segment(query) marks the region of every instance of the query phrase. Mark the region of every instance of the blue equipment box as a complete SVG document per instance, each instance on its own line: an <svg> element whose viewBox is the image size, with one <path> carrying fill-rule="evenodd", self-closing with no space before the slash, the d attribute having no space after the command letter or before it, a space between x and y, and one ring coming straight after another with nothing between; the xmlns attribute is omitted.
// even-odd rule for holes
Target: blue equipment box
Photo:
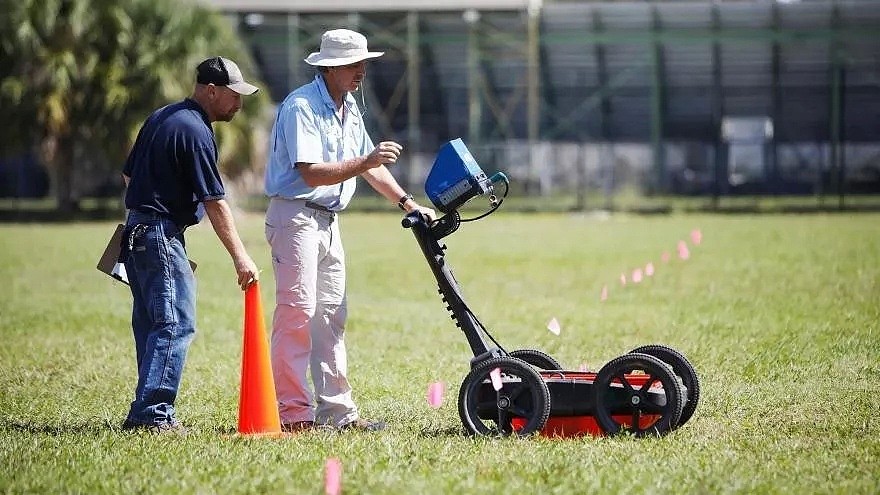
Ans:
<svg viewBox="0 0 880 495"><path fill-rule="evenodd" d="M437 209L444 213L450 213L474 197L482 194L491 193L494 188L492 182L486 175L471 154L462 140L458 138L447 143L441 147L425 182L425 191L428 197Z"/></svg>

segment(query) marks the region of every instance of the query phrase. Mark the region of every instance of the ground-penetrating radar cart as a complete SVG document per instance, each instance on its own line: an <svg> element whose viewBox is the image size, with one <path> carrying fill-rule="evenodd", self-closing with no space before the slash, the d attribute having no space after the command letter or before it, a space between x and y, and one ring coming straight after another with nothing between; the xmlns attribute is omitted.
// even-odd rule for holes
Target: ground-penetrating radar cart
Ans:
<svg viewBox="0 0 880 495"><path fill-rule="evenodd" d="M430 200L443 215L431 224L417 212L407 214L402 221L403 227L411 229L437 281L440 294L457 326L463 331L473 352L470 371L463 380L458 397L459 414L466 431L476 435L529 435L537 433L549 436L601 435L628 432L636 436L666 434L687 422L696 410L700 394L698 378L692 364L679 352L664 345L645 345L606 363L598 372L565 370L555 359L543 352L533 349L505 350L467 306L445 256L446 246L440 240L456 231L462 223L483 218L500 208L508 189L508 180L502 172L488 178L461 140L455 139L441 148L426 180L425 190ZM462 219L458 209L470 199L482 195L489 198L489 209L473 218ZM504 184L504 192L500 197L495 194L495 186Z"/></svg>

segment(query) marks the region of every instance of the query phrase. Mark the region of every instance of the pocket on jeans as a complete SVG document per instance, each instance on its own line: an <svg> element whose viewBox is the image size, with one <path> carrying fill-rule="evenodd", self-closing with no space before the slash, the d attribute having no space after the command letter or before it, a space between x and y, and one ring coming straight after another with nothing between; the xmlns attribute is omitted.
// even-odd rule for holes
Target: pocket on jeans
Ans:
<svg viewBox="0 0 880 495"><path fill-rule="evenodd" d="M137 270L140 271L155 269L163 265L160 255L159 243L164 241L161 236L156 225L144 224L137 224L130 231L128 240L129 252L129 257L133 262Z"/></svg>

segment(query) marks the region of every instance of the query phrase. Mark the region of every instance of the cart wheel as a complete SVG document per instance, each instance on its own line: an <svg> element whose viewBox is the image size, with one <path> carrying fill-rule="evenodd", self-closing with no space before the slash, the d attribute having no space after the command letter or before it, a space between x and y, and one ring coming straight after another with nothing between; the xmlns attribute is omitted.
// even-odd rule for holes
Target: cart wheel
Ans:
<svg viewBox="0 0 880 495"><path fill-rule="evenodd" d="M638 438L649 434L662 435L674 429L680 419L684 393L682 385L668 366L657 358L646 354L630 353L614 359L601 368L593 383L596 419L605 432L612 435L628 431Z"/></svg>
<svg viewBox="0 0 880 495"><path fill-rule="evenodd" d="M511 357L491 358L478 364L470 371L463 381L459 394L459 415L468 434L485 435L511 435L526 436L540 431L544 428L550 412L550 395L547 386L538 373L527 362ZM490 373L497 368L501 369L502 387L497 393L492 384ZM515 431L512 426L513 417L523 418L526 422L523 427Z"/></svg>
<svg viewBox="0 0 880 495"><path fill-rule="evenodd" d="M509 352L509 356L520 359L537 368L543 370L559 370L563 369L562 365L549 355L541 351L530 349L520 349Z"/></svg>
<svg viewBox="0 0 880 495"><path fill-rule="evenodd" d="M693 415L697 407L700 396L700 385L698 377L694 368L684 355L670 347L662 345L645 345L632 350L631 353L641 353L651 355L672 366L673 372L682 380L683 384L686 388L686 401L682 409L682 413L678 423L677 427L684 425Z"/></svg>

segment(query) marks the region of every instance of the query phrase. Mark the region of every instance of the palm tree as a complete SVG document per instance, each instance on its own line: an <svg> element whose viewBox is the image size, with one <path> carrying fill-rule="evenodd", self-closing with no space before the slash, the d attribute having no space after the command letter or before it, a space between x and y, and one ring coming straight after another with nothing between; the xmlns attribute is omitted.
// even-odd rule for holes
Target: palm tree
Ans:
<svg viewBox="0 0 880 495"><path fill-rule="evenodd" d="M231 26L222 16L199 6L165 0L0 0L0 73L0 107L8 110L6 117L10 131L0 136L0 153L19 153L35 149L49 169L59 210L67 212L77 207L76 178L84 163L98 161L115 170L119 170L140 125L153 109L186 96L191 91L196 63L207 57L222 54L238 61L247 75L254 74L253 65ZM234 174L250 164L254 124L262 122L269 98L262 92L255 98L249 98L242 112L230 125L218 127L222 170Z"/></svg>

